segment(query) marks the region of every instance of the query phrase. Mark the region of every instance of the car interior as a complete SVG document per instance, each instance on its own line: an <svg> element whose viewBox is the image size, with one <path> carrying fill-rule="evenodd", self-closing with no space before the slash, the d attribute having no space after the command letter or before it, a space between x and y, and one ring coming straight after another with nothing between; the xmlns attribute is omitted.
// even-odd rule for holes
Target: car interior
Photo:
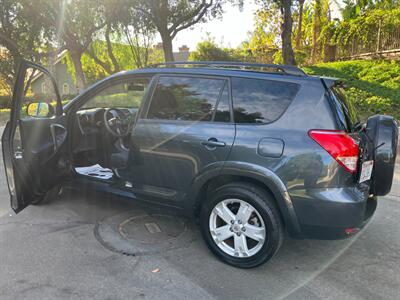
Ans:
<svg viewBox="0 0 400 300"><path fill-rule="evenodd" d="M135 78L128 81L120 82L107 87L99 92L94 96L88 99L83 106L78 109L73 128L73 165L79 174L102 180L110 180L123 177L123 172L128 168L130 156L134 151L132 144L130 142L130 134L142 99L150 82L150 78Z"/></svg>

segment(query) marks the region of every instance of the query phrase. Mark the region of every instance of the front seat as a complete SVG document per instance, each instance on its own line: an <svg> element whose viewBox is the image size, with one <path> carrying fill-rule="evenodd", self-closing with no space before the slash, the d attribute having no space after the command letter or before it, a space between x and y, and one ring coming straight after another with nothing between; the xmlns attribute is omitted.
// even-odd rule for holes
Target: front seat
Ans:
<svg viewBox="0 0 400 300"><path fill-rule="evenodd" d="M128 163L129 154L129 150L123 150L123 151L111 154L111 160L110 158L111 167L114 169L119 169L127 167Z"/></svg>
<svg viewBox="0 0 400 300"><path fill-rule="evenodd" d="M174 119L178 107L178 103L173 93L166 89L157 90L152 100L152 104L148 113L148 118L159 119ZM121 177L119 172L129 168L129 163L136 163L140 162L140 151L135 147L131 144L130 149L126 149L123 147L116 147L121 151L111 154L110 162L111 167L115 174L119 177Z"/></svg>

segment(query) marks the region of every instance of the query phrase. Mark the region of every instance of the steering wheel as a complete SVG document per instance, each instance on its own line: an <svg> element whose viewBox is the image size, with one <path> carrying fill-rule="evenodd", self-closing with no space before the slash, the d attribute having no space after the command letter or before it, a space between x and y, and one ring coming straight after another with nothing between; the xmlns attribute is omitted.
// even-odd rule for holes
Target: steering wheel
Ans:
<svg viewBox="0 0 400 300"><path fill-rule="evenodd" d="M104 122L105 126L109 133L116 137L121 138L127 135L129 132L130 127L131 123L131 116L127 114L123 111L121 109L115 108L109 108L105 110L104 115Z"/></svg>

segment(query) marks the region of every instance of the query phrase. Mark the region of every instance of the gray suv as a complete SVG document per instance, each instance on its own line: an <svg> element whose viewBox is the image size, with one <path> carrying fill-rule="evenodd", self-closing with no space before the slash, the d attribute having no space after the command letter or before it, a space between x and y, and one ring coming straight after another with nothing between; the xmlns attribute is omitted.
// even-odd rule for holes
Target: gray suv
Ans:
<svg viewBox="0 0 400 300"><path fill-rule="evenodd" d="M385 195L390 191L395 163L398 129L393 117L378 115L370 117L365 123L360 123L352 103L342 94L343 85L339 80L307 76L301 69L289 66L219 62L170 63L115 74L95 84L63 106L56 80L44 67L23 61L14 90L11 115L2 139L4 161L13 211L18 212L30 204L42 204L58 194L62 185L87 187L128 197L135 201L145 201L175 208L198 222L205 241L212 252L228 264L244 268L255 267L269 260L278 250L286 233L295 238L337 239L351 236L364 226L376 209L377 197ZM33 87L34 82L41 82L42 90Z"/></svg>

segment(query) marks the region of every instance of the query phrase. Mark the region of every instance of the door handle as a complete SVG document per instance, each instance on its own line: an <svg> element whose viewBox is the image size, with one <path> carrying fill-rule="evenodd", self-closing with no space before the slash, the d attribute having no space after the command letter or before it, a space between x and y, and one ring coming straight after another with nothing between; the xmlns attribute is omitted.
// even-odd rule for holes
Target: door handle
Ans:
<svg viewBox="0 0 400 300"><path fill-rule="evenodd" d="M57 124L51 124L50 127L51 134L53 142L53 147L54 153L57 152L57 151L59 147L64 141L66 137L67 130L63 125Z"/></svg>
<svg viewBox="0 0 400 300"><path fill-rule="evenodd" d="M226 143L221 141L219 141L215 138L210 138L206 141L203 141L200 143L208 149L215 149L217 147L225 147L226 145Z"/></svg>

